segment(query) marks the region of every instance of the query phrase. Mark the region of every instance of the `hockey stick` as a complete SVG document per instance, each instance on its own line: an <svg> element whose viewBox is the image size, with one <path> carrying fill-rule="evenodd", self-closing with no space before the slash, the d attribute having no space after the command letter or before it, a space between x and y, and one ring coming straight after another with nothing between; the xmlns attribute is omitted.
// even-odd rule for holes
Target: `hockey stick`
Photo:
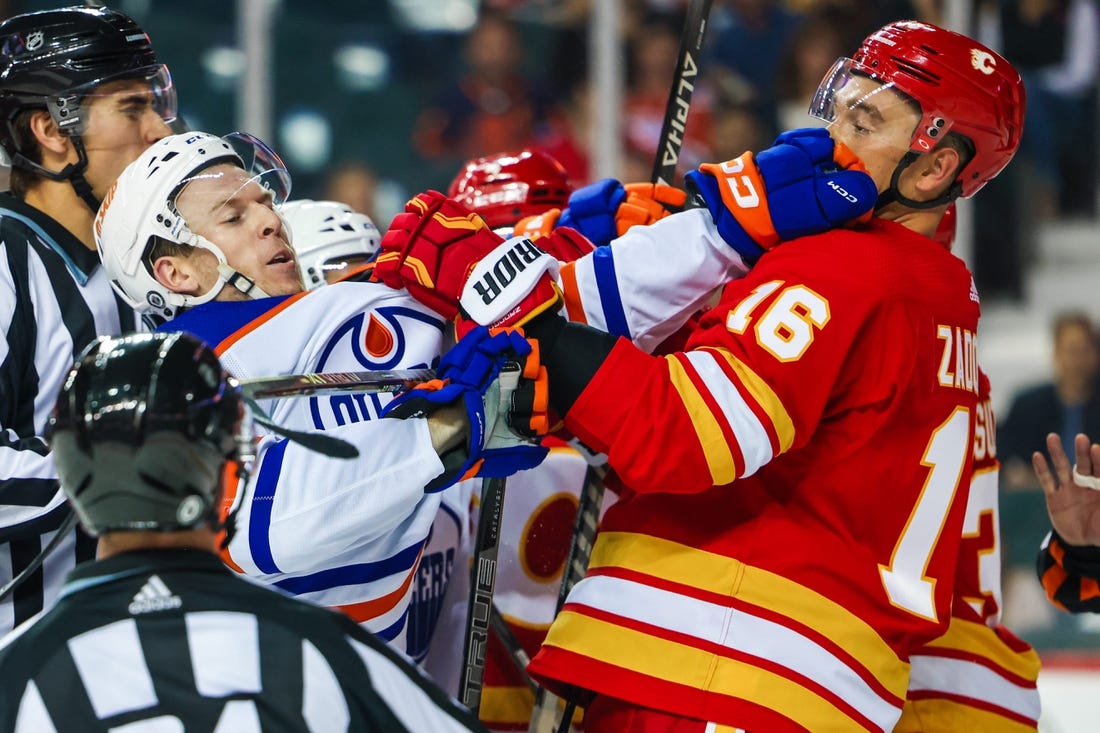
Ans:
<svg viewBox="0 0 1100 733"><path fill-rule="evenodd" d="M434 372L429 369L405 369L350 372L313 373L256 378L241 380L242 394L253 399L344 394L362 392L395 392L407 389L417 384L434 378Z"/></svg>
<svg viewBox="0 0 1100 733"><path fill-rule="evenodd" d="M697 81L700 57L712 0L691 0L681 38L675 74L667 103L651 178L654 183L672 184L683 144L683 138L692 95Z"/></svg>
<svg viewBox="0 0 1100 733"><path fill-rule="evenodd" d="M468 604L467 623L464 639L463 666L459 686L460 701L476 716L479 711L493 595L495 589L496 571L506 480L502 478L487 478L483 480L480 513L475 543L471 583L471 593Z"/></svg>

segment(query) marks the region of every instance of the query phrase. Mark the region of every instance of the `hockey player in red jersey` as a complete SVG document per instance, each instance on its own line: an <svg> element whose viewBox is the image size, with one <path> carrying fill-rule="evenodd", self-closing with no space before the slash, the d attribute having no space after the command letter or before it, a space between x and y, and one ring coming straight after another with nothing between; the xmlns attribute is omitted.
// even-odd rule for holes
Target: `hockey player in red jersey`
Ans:
<svg viewBox="0 0 1100 733"><path fill-rule="evenodd" d="M979 402L976 415L973 449L974 464L963 528L951 616L947 632L910 656L911 671L905 706L893 733L952 733L959 730L992 730L1023 733L1037 729L1040 706L1037 684L1040 662L1036 651L1001 625L1001 541L998 503L1000 462L997 458L996 431L988 377L979 369ZM948 206L933 238L951 250L956 232L956 205Z"/></svg>
<svg viewBox="0 0 1100 733"><path fill-rule="evenodd" d="M905 708L893 733L951 733L962 730L994 730L1009 733L1026 733L1037 729L1040 706L1037 684L1040 661L1034 649L999 624L1002 602L1000 575L1001 551L998 504L999 461L996 456L996 430L987 376L979 370L979 393L973 445L974 465L964 520L951 614L947 632L910 655L911 672Z"/></svg>
<svg viewBox="0 0 1100 733"><path fill-rule="evenodd" d="M711 723L751 730L890 730L898 720L908 681L908 656L946 630L973 459L972 447L979 381L974 358L978 298L963 264L930 239L945 208L955 197L973 195L1009 162L1018 144L1023 112L1023 85L1008 62L965 36L908 21L884 27L826 75L814 107L830 124L828 137L805 130L786 134L768 151L690 173L707 208L670 217L645 236L699 236L726 243L748 260L767 252L745 279L730 284L682 352L653 358L629 343L556 318L530 316L551 310L558 294L540 274L555 269L513 241L473 270L463 294L462 307L482 322L526 322L550 369L553 400L572 432L602 451L633 491L607 514L588 575L574 590L530 670L542 679L591 701L586 722L591 730L699 730ZM841 178L831 160L852 166L848 147L863 161L879 192L876 218L856 230L827 232L839 208L868 195L858 178ZM493 276L511 260L511 281Z"/></svg>

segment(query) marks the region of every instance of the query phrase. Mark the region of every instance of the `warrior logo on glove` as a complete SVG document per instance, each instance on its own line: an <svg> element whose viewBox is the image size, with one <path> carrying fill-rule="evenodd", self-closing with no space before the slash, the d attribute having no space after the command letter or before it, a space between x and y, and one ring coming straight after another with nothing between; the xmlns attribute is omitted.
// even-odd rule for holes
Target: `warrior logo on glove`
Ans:
<svg viewBox="0 0 1100 733"><path fill-rule="evenodd" d="M501 294L503 287L509 284L530 265L537 261L545 254L527 238L516 238L508 241L509 248L501 254L482 276L472 283L473 289L479 294L486 305L490 304Z"/></svg>

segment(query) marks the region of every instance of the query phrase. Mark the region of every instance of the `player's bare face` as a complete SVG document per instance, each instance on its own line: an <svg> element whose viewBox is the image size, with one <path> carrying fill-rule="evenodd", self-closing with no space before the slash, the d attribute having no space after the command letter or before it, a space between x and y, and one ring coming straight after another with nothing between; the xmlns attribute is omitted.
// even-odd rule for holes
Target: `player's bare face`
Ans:
<svg viewBox="0 0 1100 733"><path fill-rule="evenodd" d="M856 76L850 78L836 93L836 107L835 118L828 126L831 136L851 148L861 160L881 192L889 187L892 175L897 164L909 149L913 132L920 121L920 114L908 99L893 89L867 78Z"/></svg>
<svg viewBox="0 0 1100 733"><path fill-rule="evenodd" d="M140 80L122 80L104 84L96 89L94 94L84 98L87 120L82 138L88 158L88 166L84 174L97 198L102 199L111 185L126 166L135 160L153 143L171 134L170 129L155 108L153 93L148 82Z"/></svg>
<svg viewBox="0 0 1100 733"><path fill-rule="evenodd" d="M300 292L303 288L297 262L284 233L282 221L274 210L271 192L240 168L226 164L207 169L186 185L177 198L175 204L191 231L219 247L224 254L230 267L252 280L268 295L285 295ZM209 260L201 270L205 288L212 287L217 277L215 257L206 250L198 250L195 256L204 256ZM232 297L234 288L223 288L226 297Z"/></svg>

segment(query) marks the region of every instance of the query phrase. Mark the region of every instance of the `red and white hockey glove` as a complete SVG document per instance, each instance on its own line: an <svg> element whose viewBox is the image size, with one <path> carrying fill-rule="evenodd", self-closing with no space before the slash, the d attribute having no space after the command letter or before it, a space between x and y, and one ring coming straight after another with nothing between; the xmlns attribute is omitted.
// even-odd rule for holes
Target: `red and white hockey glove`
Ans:
<svg viewBox="0 0 1100 733"><path fill-rule="evenodd" d="M436 191L428 191L418 195L408 202L404 212L396 216L381 241L380 252L375 262L372 278L396 289L405 288L414 298L449 319L455 318L462 286L474 264L498 246L504 240L489 229L481 217Z"/></svg>
<svg viewBox="0 0 1100 733"><path fill-rule="evenodd" d="M513 237L500 245L475 265L462 290L459 307L464 318L459 321L456 329L461 337L474 324L492 327L512 327L521 326L542 313L555 311L561 306L562 296L556 283L559 261L524 237Z"/></svg>

